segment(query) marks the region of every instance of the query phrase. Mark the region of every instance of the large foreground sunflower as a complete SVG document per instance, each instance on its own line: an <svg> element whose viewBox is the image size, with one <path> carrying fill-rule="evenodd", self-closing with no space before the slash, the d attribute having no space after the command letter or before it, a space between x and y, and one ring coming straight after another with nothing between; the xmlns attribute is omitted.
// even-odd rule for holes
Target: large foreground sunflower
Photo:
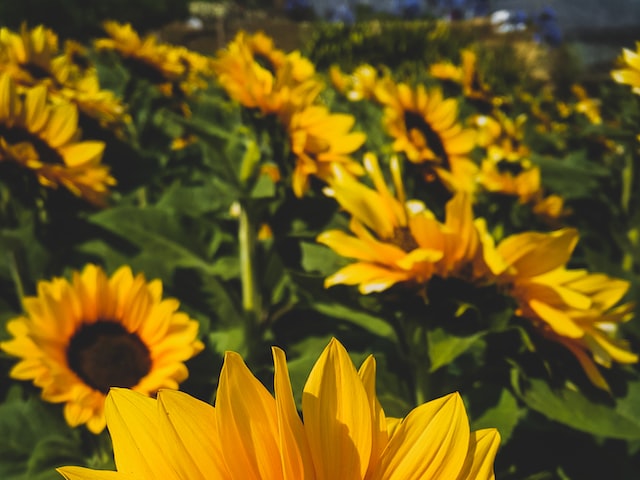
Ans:
<svg viewBox="0 0 640 480"><path fill-rule="evenodd" d="M58 470L68 480L146 478L187 480L216 478L246 480L276 479L335 480L375 479L422 480L438 478L456 480L468 479L481 480L494 479L493 464L500 437L495 428L470 432L467 416L460 396L454 393L418 406L402 420L386 418L375 392L376 361L370 355L357 372L343 346L334 338L325 349L310 373L302 395L302 421L296 409L284 353L280 348L273 347L275 397L253 376L238 354L227 352L221 374L215 408L180 392L163 390L153 399L122 389L113 389L108 396L106 410L107 420L113 443L117 472L92 470L78 467L63 467Z"/></svg>
<svg viewBox="0 0 640 480"><path fill-rule="evenodd" d="M42 85L27 89L22 94L7 74L1 74L0 79L0 162L10 161L34 172L41 184L49 188L65 187L75 195L97 205L103 205L109 192L108 188L115 184L115 180L109 173L109 168L101 163L105 143L97 141L79 141L80 133L78 126L78 111L76 106L67 102L50 103L46 87Z"/></svg>
<svg viewBox="0 0 640 480"><path fill-rule="evenodd" d="M462 127L458 120L458 102L454 99L444 99L441 90L437 88L427 89L422 85L413 88L403 83L396 84L390 80L380 84L376 91L377 98L385 107L383 122L387 133L394 138L393 149L398 152L403 152L412 163L423 165L427 179L436 174L446 187L453 192L461 190L471 192L476 188L477 165L468 157L475 145L476 134L474 130Z"/></svg>
<svg viewBox="0 0 640 480"><path fill-rule="evenodd" d="M114 386L127 387L144 394L152 394L163 388L175 389L189 375L184 362L204 348L197 338L198 323L177 310L180 304L174 299L162 299L162 284L158 279L148 283L142 274L134 276L129 267L122 267L109 278L100 267L89 264L80 272L74 272L71 282L63 278L39 282L37 296L23 298L25 314L8 322L7 328L13 339L0 343L4 351L21 359L10 371L11 378L29 380L42 389L42 399L55 403L65 403L64 416L71 427L85 424L90 431L98 433L105 428L104 401L109 389Z"/></svg>

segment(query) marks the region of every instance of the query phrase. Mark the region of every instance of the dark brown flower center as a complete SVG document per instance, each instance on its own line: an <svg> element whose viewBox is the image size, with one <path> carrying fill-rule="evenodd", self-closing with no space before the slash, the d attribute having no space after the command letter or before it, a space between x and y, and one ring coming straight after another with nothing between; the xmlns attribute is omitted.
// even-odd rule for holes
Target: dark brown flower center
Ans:
<svg viewBox="0 0 640 480"><path fill-rule="evenodd" d="M425 120L421 114L413 111L404 111L404 120L406 129L409 134L413 130L417 130L424 138L428 147L441 161L443 165L448 168L448 156L440 136Z"/></svg>
<svg viewBox="0 0 640 480"><path fill-rule="evenodd" d="M276 68L275 66L269 57L262 53L254 52L253 56L255 62L263 68L269 71L272 75L276 76Z"/></svg>
<svg viewBox="0 0 640 480"><path fill-rule="evenodd" d="M124 58L123 62L134 74L143 78L155 85L166 83L170 80L162 69L161 65L154 64L152 61L147 61L140 58L131 57L127 58Z"/></svg>
<svg viewBox="0 0 640 480"><path fill-rule="evenodd" d="M9 145L16 145L20 143L27 143L31 144L37 153L40 161L49 164L65 165L63 159L57 150L50 147L48 143L26 129L18 127L8 127L5 125L0 124L0 137L4 139Z"/></svg>
<svg viewBox="0 0 640 480"><path fill-rule="evenodd" d="M53 77L50 71L44 67L32 62L22 63L21 68L28 72L35 80L42 80L46 78Z"/></svg>
<svg viewBox="0 0 640 480"><path fill-rule="evenodd" d="M69 367L89 386L106 394L110 387L124 387L129 388L135 386L151 370L151 361L149 349L140 339L137 334L128 332L122 325L116 322L107 320L100 320L92 324L83 325L72 337L67 348L67 359Z"/></svg>
<svg viewBox="0 0 640 480"><path fill-rule="evenodd" d="M508 174L514 177L519 175L524 172L524 168L520 161L511 161L503 159L497 163L497 167L499 172Z"/></svg>
<svg viewBox="0 0 640 480"><path fill-rule="evenodd" d="M392 243L396 245L406 252L410 252L414 250L419 247L418 243L417 243L408 227L394 227L393 237L390 239Z"/></svg>

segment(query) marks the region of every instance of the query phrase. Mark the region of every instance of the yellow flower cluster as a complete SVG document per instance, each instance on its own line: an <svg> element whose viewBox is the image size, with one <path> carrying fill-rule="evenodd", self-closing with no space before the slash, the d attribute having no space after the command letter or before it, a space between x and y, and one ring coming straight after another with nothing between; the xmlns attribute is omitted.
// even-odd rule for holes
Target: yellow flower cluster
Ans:
<svg viewBox="0 0 640 480"><path fill-rule="evenodd" d="M153 35L147 35L142 39L130 24L123 24L113 21L106 21L103 26L108 37L95 40L94 45L98 51L115 51L128 65L134 74L138 75L156 85L164 95L182 97L207 86L207 79L212 76L211 60L207 57L199 54L181 46L176 46L161 42Z"/></svg>
<svg viewBox="0 0 640 480"><path fill-rule="evenodd" d="M363 173L360 165L351 159L350 155L366 141L366 134L351 131L355 121L353 115L334 113L317 101L324 84L319 80L312 63L297 51L286 54L274 47L272 39L261 33L250 35L240 31L235 38L225 49L219 52L213 66L220 83L231 97L247 108L256 110L265 115L275 115L287 132L290 143L290 149L296 160L292 178L292 187L296 196L301 197L309 187L309 177L313 176L326 181L331 176L331 163L340 163L355 176Z"/></svg>
<svg viewBox="0 0 640 480"><path fill-rule="evenodd" d="M106 127L116 127L127 119L124 108L111 91L100 89L96 70L87 59L83 47L68 41L64 52L59 50L57 36L50 30L40 26L30 30L23 25L19 33L5 28L0 28L0 123L0 161L11 161L23 168L33 171L42 185L50 188L65 187L74 194L98 206L105 205L109 187L115 185L115 180L109 173L109 169L102 164L103 142L79 140L81 135L78 125L80 113L87 115Z"/></svg>
<svg viewBox="0 0 640 480"><path fill-rule="evenodd" d="M390 166L396 195L387 187L376 157L372 154L366 154L363 162L376 190L345 174L338 167L327 191L351 217L349 225L351 234L338 230L326 231L318 236L317 241L328 246L341 256L356 260L325 279L325 287L341 284L358 285L361 293L381 292L397 284L411 285L428 290L428 282L434 276L445 278L452 277L480 285L493 284L516 300L519 315L528 319L546 336L566 346L579 360L592 382L600 388L607 389L607 384L593 362L609 368L612 362L633 363L638 362L638 356L628 351L626 344L615 339L618 324L630 319L633 306L629 304L614 308L630 287L629 282L581 270L570 270L565 268L578 239L576 230L564 229L549 233L528 232L507 237L497 245L487 230L484 219L474 217L470 195L460 191L447 203L444 223L440 221L419 201L406 199L397 159L392 159Z"/></svg>
<svg viewBox="0 0 640 480"><path fill-rule="evenodd" d="M92 64L84 47L73 41L66 41L64 50L60 51L57 35L51 30L41 26L29 30L24 24L18 33L6 28L0 28L0 71L8 73L17 84L29 87L43 84L56 101L66 100L76 105L82 113L97 120L102 126L115 127L129 120L124 107L111 90L101 89L96 68Z"/></svg>

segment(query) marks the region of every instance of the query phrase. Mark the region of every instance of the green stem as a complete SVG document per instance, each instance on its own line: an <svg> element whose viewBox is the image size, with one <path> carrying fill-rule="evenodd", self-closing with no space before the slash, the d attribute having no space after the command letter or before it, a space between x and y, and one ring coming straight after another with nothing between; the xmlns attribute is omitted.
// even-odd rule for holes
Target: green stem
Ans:
<svg viewBox="0 0 640 480"><path fill-rule="evenodd" d="M245 336L244 340L246 348L245 355L250 356L253 350L253 346L259 341L259 330L262 312L261 297L256 279L255 249L256 237L256 230L246 205L240 203L239 222L238 232L240 267L240 272L242 288L242 305L244 313L245 323Z"/></svg>
<svg viewBox="0 0 640 480"><path fill-rule="evenodd" d="M12 279L15 286L18 302L24 312L23 300L25 295L24 285L21 278L17 260L14 250L7 253L9 261L9 266L11 274Z"/></svg>
<svg viewBox="0 0 640 480"><path fill-rule="evenodd" d="M239 240L241 276L242 288L242 303L244 311L248 313L258 314L259 302L259 298L256 286L254 267L255 231L252 224L247 210L245 206L241 205L240 208L238 236Z"/></svg>
<svg viewBox="0 0 640 480"><path fill-rule="evenodd" d="M419 406L433 398L434 394L431 390L430 386L431 375L429 371L429 363L420 358L415 358L416 362L414 367L415 375L415 395L416 405Z"/></svg>

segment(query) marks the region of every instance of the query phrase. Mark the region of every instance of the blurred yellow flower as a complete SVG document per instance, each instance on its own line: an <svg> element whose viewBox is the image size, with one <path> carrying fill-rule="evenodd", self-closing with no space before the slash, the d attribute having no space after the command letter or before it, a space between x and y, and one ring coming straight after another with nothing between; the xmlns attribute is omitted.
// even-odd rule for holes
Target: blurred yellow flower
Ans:
<svg viewBox="0 0 640 480"><path fill-rule="evenodd" d="M350 74L343 73L339 67L335 65L330 68L329 74L334 87L350 101L359 101L373 98L378 80L378 73L374 67L368 64L361 64Z"/></svg>
<svg viewBox="0 0 640 480"><path fill-rule="evenodd" d="M207 87L207 78L212 77L212 70L211 59L181 46L176 46L161 42L153 35L147 35L142 39L130 24L123 24L113 21L105 21L103 27L108 36L94 41L95 48L100 51L114 51L123 59L126 65L143 78L156 85L165 96L175 96L179 97L190 94L197 90Z"/></svg>
<svg viewBox="0 0 640 480"><path fill-rule="evenodd" d="M147 283L142 273L134 277L129 267L121 267L109 279L100 267L89 264L80 272L75 270L71 282L61 277L39 282L37 296L23 298L25 314L8 322L7 329L13 338L0 343L1 350L20 359L10 372L10 377L21 380L30 380L42 390L42 399L55 403L64 403L64 416L71 427L85 424L92 433L99 433L105 428L104 405L105 397L112 386L126 387L145 394L154 394L161 388L177 389L179 383L187 378L188 372L184 362L200 351L204 345L197 339L198 323L177 310L180 304L174 298L162 299L162 284L158 279Z"/></svg>
<svg viewBox="0 0 640 480"><path fill-rule="evenodd" d="M601 101L598 99L590 98L584 88L578 84L574 84L571 88L572 92L578 99L574 107L576 111L586 116L590 122L597 125L602 123L600 112Z"/></svg>
<svg viewBox="0 0 640 480"><path fill-rule="evenodd" d="M102 207L109 193L108 188L115 184L115 180L109 173L108 167L100 163L105 144L98 141L79 141L80 133L78 126L78 111L75 105L61 101L52 104L49 100L46 87L42 85L25 89L23 94L19 94L19 89L7 74L0 74L0 161L11 161L29 170L33 171L42 185L50 188L65 187L75 195Z"/></svg>
<svg viewBox="0 0 640 480"><path fill-rule="evenodd" d="M440 89L435 88L428 91L422 84L413 89L405 83L394 84L391 80L380 83L376 91L376 96L385 107L383 123L388 134L394 138L393 149L397 152L403 152L411 162L425 166L426 176L429 180L433 174L437 175L446 187L453 192L460 190L471 192L475 190L478 167L468 156L475 146L476 133L473 129L463 128L458 121L458 102L454 99L444 99Z"/></svg>
<svg viewBox="0 0 640 480"><path fill-rule="evenodd" d="M329 179L332 174L332 164L339 163L353 175L360 175L364 173L360 164L353 160L350 155L361 147L366 139L366 134L359 132L351 132L355 119L352 115L339 113L332 113L325 106L313 105L292 113L286 124L291 146L291 151L295 158L295 165L292 177L292 187L296 196L302 197L309 187L309 176L312 175L325 181Z"/></svg>
<svg viewBox="0 0 640 480"><path fill-rule="evenodd" d="M462 92L465 97L475 100L479 100L490 103L499 102L493 98L489 86L482 80L477 68L477 55L472 50L466 49L460 50L461 64L459 67L454 65L450 62L441 62L434 64L429 67L429 72L432 76L441 80L448 80L458 84L462 87Z"/></svg>
<svg viewBox="0 0 640 480"><path fill-rule="evenodd" d="M630 287L629 282L604 275L590 273L583 269L569 270L566 265L578 240L577 230L567 228L549 233L529 232L510 236L500 242L497 248L507 267L499 277L499 283L505 286L508 292L518 303L518 315L528 319L547 337L564 345L576 356L592 383L602 389L608 389L607 383L594 363L610 368L613 361L620 363L636 363L639 356L629 351L626 343L616 338L617 325L632 318L633 304L625 304L614 308Z"/></svg>
<svg viewBox="0 0 640 480"><path fill-rule="evenodd" d="M29 30L24 24L18 34L7 28L0 28L0 71L8 73L16 83L26 86L45 85L53 98L62 97L72 103L76 104L80 111L97 120L103 126L116 128L129 120L125 107L112 91L101 89L96 69L86 54L86 48L72 41L66 41L64 52L59 50L57 35L52 30L39 26Z"/></svg>
<svg viewBox="0 0 640 480"><path fill-rule="evenodd" d="M625 48L622 53L622 57L620 61L624 68L612 71L611 75L615 82L629 85L634 93L640 95L640 42L636 42L636 52Z"/></svg>
<svg viewBox="0 0 640 480"><path fill-rule="evenodd" d="M297 51L287 54L275 47L271 38L260 32L250 35L240 30L232 42L218 52L211 65L217 76L218 81L232 98L247 108L260 110L264 114L278 114L286 116L286 110L299 109L312 104L323 87L316 74L314 65Z"/></svg>
<svg viewBox="0 0 640 480"><path fill-rule="evenodd" d="M253 376L238 353L226 352L214 407L180 392L161 390L155 400L124 389L113 389L107 399L106 414L113 445L117 472L97 471L79 467L62 467L57 470L68 480L139 478L207 479L212 478L247 480L274 479L393 479L412 480L437 478L486 480L494 478L493 463L500 439L497 429L486 429L470 432L467 416L460 396L454 393L416 407L400 423L386 418L375 392L376 363L372 356L368 357L357 372L344 346L333 338L324 350L309 375L302 396L302 421L296 409L284 351L276 347L272 348L275 370L273 395ZM397 427L392 430L387 427L388 423Z"/></svg>

